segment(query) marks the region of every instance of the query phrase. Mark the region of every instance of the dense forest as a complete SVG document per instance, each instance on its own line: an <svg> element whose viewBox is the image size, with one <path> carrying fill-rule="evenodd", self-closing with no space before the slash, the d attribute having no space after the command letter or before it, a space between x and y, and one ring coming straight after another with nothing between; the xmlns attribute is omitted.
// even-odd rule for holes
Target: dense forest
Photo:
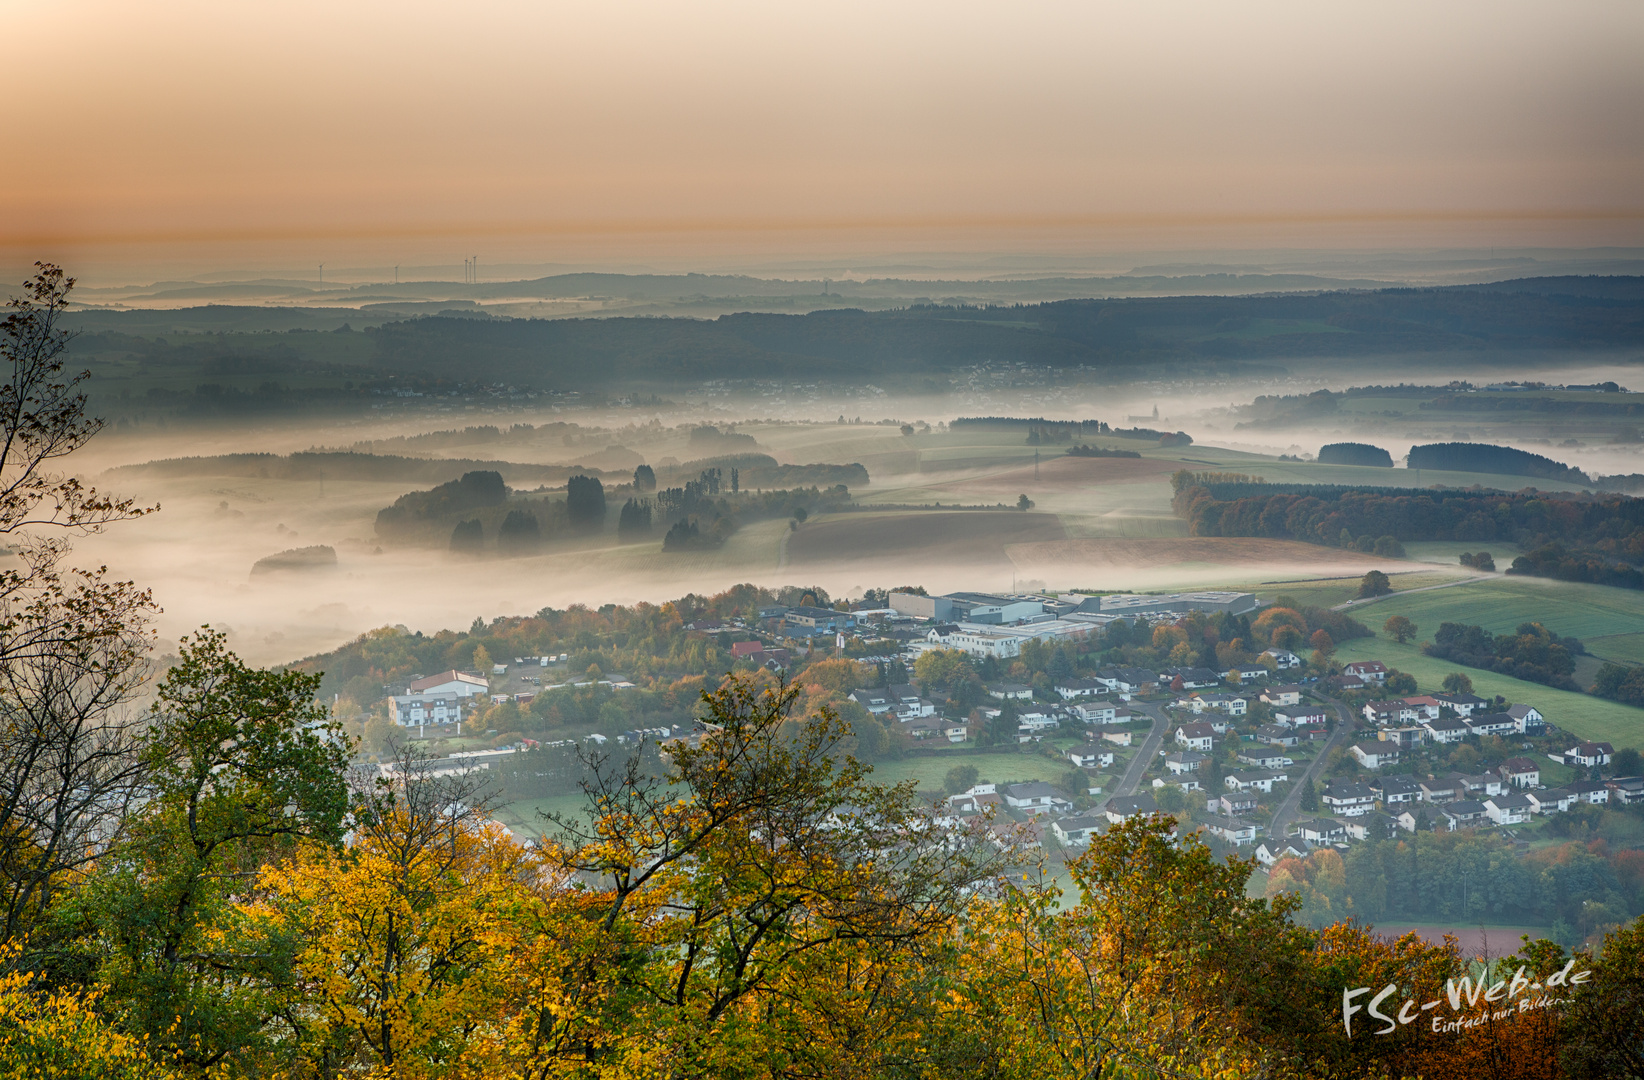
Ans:
<svg viewBox="0 0 1644 1080"><path fill-rule="evenodd" d="M1411 540L1509 541L1532 552L1516 560L1509 572L1638 587L1644 584L1634 567L1644 560L1644 499L1612 495L1601 496L1467 490L1365 489L1326 485L1275 485L1236 475L1194 474L1183 470L1174 476L1174 506L1196 536L1261 537L1294 539L1324 545L1370 550L1379 539Z"/></svg>
<svg viewBox="0 0 1644 1080"><path fill-rule="evenodd" d="M1483 444L1452 442L1412 446L1408 456L1408 467L1412 469L1434 469L1531 477L1580 484L1590 484L1590 478L1580 470L1540 455L1513 448Z"/></svg>
<svg viewBox="0 0 1644 1080"><path fill-rule="evenodd" d="M1383 448L1367 444L1349 442L1322 445L1316 460L1321 464L1365 466L1392 468L1393 462L1390 453Z"/></svg>
<svg viewBox="0 0 1644 1080"><path fill-rule="evenodd" d="M85 333L74 345L81 357L126 360L146 371L197 372L199 388L154 387L155 401L200 417L259 409L259 400L296 407L325 392L294 386L299 376L346 376L351 386L331 392L339 400L368 401L368 386L387 377L448 379L455 357L468 380L527 388L590 391L687 384L718 378L838 379L907 385L972 364L1003 360L1035 366L1125 374L1145 366L1151 374L1272 369L1274 363L1441 352L1477 354L1479 364L1514 357L1522 350L1631 348L1644 339L1644 279L1568 278L1493 285L1244 297L1210 296L1058 301L1034 305L968 306L922 305L885 311L823 310L803 315L735 314L712 319L644 318L530 320L441 315L324 332L156 334L148 313L95 312L76 317ZM167 313L168 325L188 321L187 311Z"/></svg>

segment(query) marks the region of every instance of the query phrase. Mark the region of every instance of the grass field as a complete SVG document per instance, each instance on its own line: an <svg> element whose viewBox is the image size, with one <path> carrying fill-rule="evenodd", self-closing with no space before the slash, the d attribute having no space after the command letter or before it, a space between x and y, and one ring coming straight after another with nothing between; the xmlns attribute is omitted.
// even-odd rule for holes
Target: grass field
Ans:
<svg viewBox="0 0 1644 1080"><path fill-rule="evenodd" d="M1284 580L1261 582L1258 592L1264 601L1271 601L1280 596L1290 597L1305 606L1330 607L1339 605L1356 597L1362 576L1359 575L1296 581ZM1382 568L1387 572L1395 590L1401 591L1447 584L1457 580L1462 573L1445 569L1417 569L1389 570L1383 565L1374 568ZM1243 584L1240 588L1249 589L1249 584Z"/></svg>
<svg viewBox="0 0 1644 1080"><path fill-rule="evenodd" d="M1634 639L1644 638L1644 592L1594 585L1509 576L1499 576L1448 588L1388 597L1363 607L1355 616L1377 628L1391 615L1402 614L1416 622L1424 639L1430 638L1441 622L1449 621L1480 625L1493 633L1503 633L1526 621L1538 621L1557 634L1578 637L1585 643L1619 635L1629 639L1619 647L1623 652L1640 647ZM1602 657L1608 654L1589 645L1589 650Z"/></svg>
<svg viewBox="0 0 1644 1080"><path fill-rule="evenodd" d="M582 794L576 794L513 802L506 805L496 812L494 817L519 836L533 838L542 834L550 826L540 818L539 813L557 813L569 816L583 813L588 805Z"/></svg>
<svg viewBox="0 0 1644 1080"><path fill-rule="evenodd" d="M1616 746L1644 747L1644 711L1584 694L1560 690L1482 670L1466 667L1423 655L1413 643L1402 646L1384 637L1347 642L1339 648L1335 658L1344 663L1356 660L1379 659L1396 668L1414 675L1424 693L1439 689L1445 674L1461 672L1470 678L1478 695L1504 695L1510 702L1534 704L1552 724L1583 738L1611 742ZM1440 590L1441 594L1458 590Z"/></svg>
<svg viewBox="0 0 1644 1080"><path fill-rule="evenodd" d="M974 765L978 770L981 783L1010 783L1036 780L1055 781L1065 775L1071 767L1068 763L1053 761L1037 754L955 754L876 762L871 778L875 782L888 785L911 779L917 780L921 791L938 792L942 790L947 772L955 766L965 764Z"/></svg>

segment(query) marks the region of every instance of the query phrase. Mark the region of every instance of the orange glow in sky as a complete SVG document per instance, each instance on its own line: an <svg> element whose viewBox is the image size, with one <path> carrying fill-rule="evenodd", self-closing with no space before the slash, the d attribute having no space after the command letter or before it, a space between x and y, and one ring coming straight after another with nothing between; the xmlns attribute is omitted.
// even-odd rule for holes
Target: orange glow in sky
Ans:
<svg viewBox="0 0 1644 1080"><path fill-rule="evenodd" d="M1622 2L1089 2L639 2L151 2L0 2L8 152L0 163L0 247L52 257L77 245L220 245L225 251L262 245L342 252L403 242L421 251L474 237L502 237L520 253L636 251L649 235L674 248L709 236L725 251L779 233L789 247L966 234L982 244L1040 243L1045 237L1122 235L1129 244L1186 232L1295 237L1314 229L1416 238L1446 231L1475 242L1638 244L1644 224L1644 4Z"/></svg>

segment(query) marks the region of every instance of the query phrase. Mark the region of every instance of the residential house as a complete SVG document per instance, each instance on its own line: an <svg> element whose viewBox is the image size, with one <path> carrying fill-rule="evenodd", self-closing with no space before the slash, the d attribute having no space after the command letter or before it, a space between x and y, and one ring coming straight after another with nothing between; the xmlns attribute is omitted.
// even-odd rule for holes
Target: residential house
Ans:
<svg viewBox="0 0 1644 1080"><path fill-rule="evenodd" d="M930 716L935 714L935 704L921 696L917 688L911 684L894 684L886 688L893 710L901 720L914 716Z"/></svg>
<svg viewBox="0 0 1644 1080"><path fill-rule="evenodd" d="M1211 688L1220 685L1221 677L1217 672L1201 667L1177 667L1168 669L1160 675L1160 683L1171 685L1174 689L1177 679L1182 683L1179 689L1188 690Z"/></svg>
<svg viewBox="0 0 1644 1080"><path fill-rule="evenodd" d="M950 810L957 813L975 813L998 808L1003 805L1003 798L998 794L995 784L979 784L973 786L965 792L951 796L946 800Z"/></svg>
<svg viewBox="0 0 1644 1080"><path fill-rule="evenodd" d="M1409 726L1405 727L1393 727L1381 729L1377 733L1378 740L1392 743L1402 749L1414 749L1420 746L1426 734L1426 728L1419 726Z"/></svg>
<svg viewBox="0 0 1644 1080"><path fill-rule="evenodd" d="M1257 846L1254 854L1259 863L1270 868L1283 858L1306 859L1313 846L1298 838L1290 841L1269 840Z"/></svg>
<svg viewBox="0 0 1644 1080"><path fill-rule="evenodd" d="M890 712L895 704L891 698L888 689L858 689L852 691L848 696L851 700L855 701L870 713L876 715L883 715Z"/></svg>
<svg viewBox="0 0 1644 1080"><path fill-rule="evenodd" d="M1369 786L1373 789L1379 791L1383 805L1390 807L1396 804L1414 804L1421 801L1421 787L1413 778L1406 775L1395 774L1377 777L1371 781Z"/></svg>
<svg viewBox="0 0 1644 1080"><path fill-rule="evenodd" d="M1184 751L1168 753L1164 759L1167 770L1176 776L1197 772L1209 758L1204 754L1193 751Z"/></svg>
<svg viewBox="0 0 1644 1080"><path fill-rule="evenodd" d="M1454 780L1446 778L1434 779L1419 781L1422 793L1421 801L1436 805L1444 805L1465 797L1466 793L1465 785Z"/></svg>
<svg viewBox="0 0 1644 1080"><path fill-rule="evenodd" d="M1606 743L1582 742L1565 751L1561 756L1565 764L1588 768L1609 763L1613 752L1612 744Z"/></svg>
<svg viewBox="0 0 1644 1080"><path fill-rule="evenodd" d="M1271 793L1274 782L1286 782L1288 777L1285 771L1260 769L1233 771L1224 776L1224 784L1227 788L1239 791L1260 791L1264 793Z"/></svg>
<svg viewBox="0 0 1644 1080"><path fill-rule="evenodd" d="M1424 722L1423 726L1429 739L1438 744L1445 745L1462 742L1471 731L1465 720L1450 718Z"/></svg>
<svg viewBox="0 0 1644 1080"><path fill-rule="evenodd" d="M1505 713L1475 713L1465 721L1472 734L1482 737L1499 736L1508 736L1518 731L1517 720Z"/></svg>
<svg viewBox="0 0 1644 1080"><path fill-rule="evenodd" d="M1010 683L989 684L987 688L988 695L999 700L1031 700L1033 696L1033 687L1024 684Z"/></svg>
<svg viewBox="0 0 1644 1080"><path fill-rule="evenodd" d="M476 695L462 695L408 694L389 698L390 716L396 725L403 727L458 724L477 707L473 699Z"/></svg>
<svg viewBox="0 0 1644 1080"><path fill-rule="evenodd" d="M1419 695L1404 698L1403 700L1406 706L1415 711L1416 714L1414 718L1417 722L1424 720L1436 720L1441 716L1440 702L1433 696Z"/></svg>
<svg viewBox="0 0 1644 1080"><path fill-rule="evenodd" d="M1518 732L1524 734L1540 734L1545 730L1546 724L1543 714L1532 705L1515 704L1508 707L1506 711L1507 715L1513 717L1518 726Z"/></svg>
<svg viewBox="0 0 1644 1080"><path fill-rule="evenodd" d="M1447 804L1440 813L1450 821L1449 831L1455 831L1459 828L1475 827L1486 823L1490 818L1486 805L1476 800L1464 799Z"/></svg>
<svg viewBox="0 0 1644 1080"><path fill-rule="evenodd" d="M1596 805L1606 804L1609 800L1610 790L1607 784L1599 781L1583 780L1578 780L1567 785L1569 791L1581 802Z"/></svg>
<svg viewBox="0 0 1644 1080"><path fill-rule="evenodd" d="M1620 805L1632 805L1639 802L1644 802L1644 777L1638 776L1612 778L1607 783L1612 793L1611 800Z"/></svg>
<svg viewBox="0 0 1644 1080"><path fill-rule="evenodd" d="M1109 688L1126 694L1143 693L1157 689L1158 677L1156 672L1135 668L1108 668L1096 673L1094 678Z"/></svg>
<svg viewBox="0 0 1644 1080"><path fill-rule="evenodd" d="M1448 831L1452 831L1447 820L1440 811L1430 814L1419 808L1409 808L1401 811L1395 818L1398 827L1413 833L1423 828L1424 824L1430 828L1436 825Z"/></svg>
<svg viewBox="0 0 1644 1080"><path fill-rule="evenodd" d="M1118 824L1135 817L1159 813L1157 804L1151 795L1142 794L1128 797L1116 797L1109 800L1103 812L1110 823Z"/></svg>
<svg viewBox="0 0 1644 1080"><path fill-rule="evenodd" d="M1257 664L1238 664L1221 673L1224 679L1242 684L1257 680L1267 679L1269 672L1265 666Z"/></svg>
<svg viewBox="0 0 1644 1080"><path fill-rule="evenodd" d="M1375 794L1367 785L1360 783L1334 783L1322 794L1321 800L1331 813L1345 817L1359 816L1374 810Z"/></svg>
<svg viewBox="0 0 1644 1080"><path fill-rule="evenodd" d="M1213 709L1235 717L1247 715L1249 704L1249 698L1232 694L1204 694L1198 696Z"/></svg>
<svg viewBox="0 0 1644 1080"><path fill-rule="evenodd" d="M1351 752L1364 768L1377 769L1389 765L1396 765L1400 758L1400 752L1396 744L1378 740L1373 742L1362 742L1351 745Z"/></svg>
<svg viewBox="0 0 1644 1080"><path fill-rule="evenodd" d="M1294 747L1299 744L1301 737L1299 733L1293 729L1273 724L1263 724L1256 728L1255 737L1257 741L1269 745L1285 747Z"/></svg>
<svg viewBox="0 0 1644 1080"><path fill-rule="evenodd" d="M1051 713L1035 710L1020 713L1017 718L1019 731L1027 731L1035 734L1054 729L1059 728L1060 723Z"/></svg>
<svg viewBox="0 0 1644 1080"><path fill-rule="evenodd" d="M1046 782L1034 781L1005 786L1002 791L1007 806L1033 814L1042 814L1065 808L1071 808L1071 804L1056 787Z"/></svg>
<svg viewBox="0 0 1644 1080"><path fill-rule="evenodd" d="M1102 725L1124 722L1131 716L1127 709L1123 712L1124 720L1121 720L1119 707L1108 701L1079 702L1071 707L1072 714L1084 723Z"/></svg>
<svg viewBox="0 0 1644 1080"><path fill-rule="evenodd" d="M1347 836L1352 839L1362 841L1370 839L1385 839L1393 835L1399 826L1396 819L1385 813L1378 811L1372 812L1349 819L1343 822Z"/></svg>
<svg viewBox="0 0 1644 1080"><path fill-rule="evenodd" d="M1479 798L1506 793L1505 787L1499 775L1488 771L1481 774L1465 774L1457 772L1446 773L1445 779L1453 781L1460 786L1460 798Z"/></svg>
<svg viewBox="0 0 1644 1080"><path fill-rule="evenodd" d="M902 722L902 729L911 739L920 740L945 737L948 721L935 717L915 717ZM961 734L965 730L961 726Z"/></svg>
<svg viewBox="0 0 1644 1080"><path fill-rule="evenodd" d="M1228 793L1220 796L1218 800L1219 809L1222 814L1232 816L1238 816L1255 812L1259 801L1252 795L1241 793Z"/></svg>
<svg viewBox="0 0 1644 1080"><path fill-rule="evenodd" d="M1326 678L1326 686L1333 691L1342 692L1359 691L1365 689L1368 684L1356 675L1337 675Z"/></svg>
<svg viewBox="0 0 1644 1080"><path fill-rule="evenodd" d="M1366 719L1378 725L1393 725L1414 722L1419 719L1418 710L1399 699L1370 702L1363 706L1362 713Z"/></svg>
<svg viewBox="0 0 1644 1080"><path fill-rule="evenodd" d="M1203 823L1205 831L1227 843L1237 847L1254 843L1256 838L1256 826L1250 822L1235 818L1206 814Z"/></svg>
<svg viewBox="0 0 1644 1080"><path fill-rule="evenodd" d="M1092 679L1063 679L1053 683L1053 690L1064 700L1068 701L1097 696L1107 688L1104 684Z"/></svg>
<svg viewBox="0 0 1644 1080"><path fill-rule="evenodd" d="M1123 747L1128 747L1132 745L1132 732L1128 730L1122 731L1102 731L1101 736L1102 740Z"/></svg>
<svg viewBox="0 0 1644 1080"><path fill-rule="evenodd" d="M1174 738L1176 743L1190 750L1208 751L1213 748L1216 732L1210 724L1202 722L1183 724L1177 728Z"/></svg>
<svg viewBox="0 0 1644 1080"><path fill-rule="evenodd" d="M1484 801L1484 808L1490 819L1499 825L1521 824L1529 818L1533 811L1531 802L1526 795L1518 793L1490 797Z"/></svg>
<svg viewBox="0 0 1644 1080"><path fill-rule="evenodd" d="M1523 793L1529 798L1534 814L1548 814L1566 812L1577 800L1576 794L1564 788L1532 788Z"/></svg>
<svg viewBox="0 0 1644 1080"><path fill-rule="evenodd" d="M1068 751L1068 759L1075 767L1083 769L1092 768L1103 768L1113 764L1115 757L1113 752L1076 748Z"/></svg>
<svg viewBox="0 0 1644 1080"><path fill-rule="evenodd" d="M1385 681L1388 673L1388 668L1384 663L1378 660L1352 662L1344 666L1343 670L1345 674L1357 677L1367 683L1379 684Z"/></svg>
<svg viewBox="0 0 1644 1080"><path fill-rule="evenodd" d="M1532 758L1507 758L1495 772L1511 787L1537 787L1540 783L1540 767Z"/></svg>
<svg viewBox="0 0 1644 1080"><path fill-rule="evenodd" d="M1440 693L1431 696L1438 702L1442 709L1447 710L1458 717L1465 718L1469 716L1476 710L1484 710L1490 704L1487 700L1469 693L1452 694L1448 693Z"/></svg>
<svg viewBox="0 0 1644 1080"><path fill-rule="evenodd" d="M1329 844L1339 842L1345 838L1346 828L1343 822L1329 818L1303 819L1295 823L1295 835L1312 844Z"/></svg>
<svg viewBox="0 0 1644 1080"><path fill-rule="evenodd" d="M1079 847L1087 845L1094 836L1099 834L1101 827L1106 823L1100 815L1092 814L1059 818L1051 822L1051 831L1062 845L1070 847Z"/></svg>
<svg viewBox="0 0 1644 1080"><path fill-rule="evenodd" d="M1296 728L1325 728L1328 723L1328 717L1324 707L1300 705L1283 708L1273 709L1274 719L1276 723Z"/></svg>
<svg viewBox="0 0 1644 1080"><path fill-rule="evenodd" d="M1241 763L1260 768L1275 769L1294 765L1294 761L1276 750L1252 746L1240 749L1237 754L1237 760Z"/></svg>
<svg viewBox="0 0 1644 1080"><path fill-rule="evenodd" d="M1300 704L1303 688L1294 684L1268 687L1260 693L1260 701L1275 706L1296 706Z"/></svg>
<svg viewBox="0 0 1644 1080"><path fill-rule="evenodd" d="M1277 648L1271 648L1264 651L1261 656L1271 659L1278 670L1285 671L1301 667L1305 661L1295 653L1288 650Z"/></svg>

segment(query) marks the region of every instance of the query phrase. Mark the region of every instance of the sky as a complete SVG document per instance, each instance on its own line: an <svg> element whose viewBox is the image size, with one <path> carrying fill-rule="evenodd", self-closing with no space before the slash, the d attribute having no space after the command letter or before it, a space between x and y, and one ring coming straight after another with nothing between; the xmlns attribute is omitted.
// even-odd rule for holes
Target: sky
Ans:
<svg viewBox="0 0 1644 1080"><path fill-rule="evenodd" d="M1307 245L1510 244L1625 247L1644 238L1644 3L1554 2L1091 2L697 2L246 2L1 0L0 90L7 102L8 151L0 161L0 254L8 265L43 257L113 269L458 260L471 249L505 261L722 260L739 254L956 249L1048 252Z"/></svg>

